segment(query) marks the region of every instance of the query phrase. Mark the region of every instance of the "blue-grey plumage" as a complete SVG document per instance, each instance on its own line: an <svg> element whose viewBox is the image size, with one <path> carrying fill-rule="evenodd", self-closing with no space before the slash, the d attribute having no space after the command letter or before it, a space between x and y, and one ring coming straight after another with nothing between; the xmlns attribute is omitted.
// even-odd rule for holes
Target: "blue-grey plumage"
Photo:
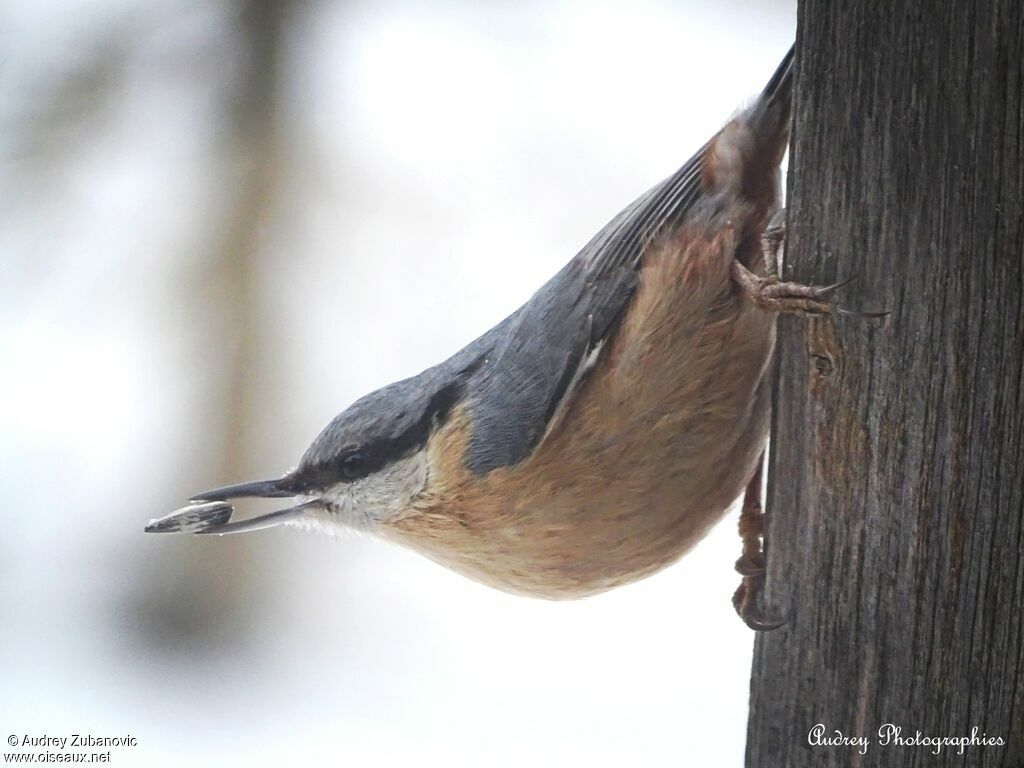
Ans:
<svg viewBox="0 0 1024 768"><path fill-rule="evenodd" d="M357 527L411 547L468 576L509 591L555 598L591 594L650 574L678 558L716 522L754 474L767 437L774 314L767 302L748 301L764 268L760 241L770 217L779 209L779 165L789 137L793 55L791 50L763 92L677 171L622 211L520 309L442 364L365 396L334 419L313 442L296 468L279 479L198 494L197 500L218 501L248 495L301 497L302 504L279 517L282 522ZM229 532L234 525L213 517L204 532Z"/></svg>

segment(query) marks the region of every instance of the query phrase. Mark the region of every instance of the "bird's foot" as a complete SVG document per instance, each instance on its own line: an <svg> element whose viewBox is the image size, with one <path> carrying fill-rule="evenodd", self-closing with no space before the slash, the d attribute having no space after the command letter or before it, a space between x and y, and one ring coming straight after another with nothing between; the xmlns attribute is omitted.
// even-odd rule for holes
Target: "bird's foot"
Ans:
<svg viewBox="0 0 1024 768"><path fill-rule="evenodd" d="M778 628L785 624L785 620L774 617L765 612L760 603L760 597L764 584L764 574L756 577L744 577L740 585L735 592L732 599L733 605L738 615L750 629L757 631L770 631Z"/></svg>
<svg viewBox="0 0 1024 768"><path fill-rule="evenodd" d="M739 521L739 532L742 542L742 553L734 568L743 578L732 599L736 612L748 627L756 631L768 631L780 627L785 621L770 616L762 608L760 598L765 585L766 563L762 540L764 525L764 517L761 500L761 489L764 459L763 453L758 462L758 467L748 484L745 492Z"/></svg>
<svg viewBox="0 0 1024 768"><path fill-rule="evenodd" d="M870 312L848 309L830 300L829 295L837 289L849 283L853 277L828 285L810 285L780 280L778 272L785 252L785 209L780 209L771 219L762 236L761 241L766 273L762 278L735 259L732 264L732 278L739 288L744 298L762 310L784 314L819 316L831 314L841 314L872 318L886 316L888 312Z"/></svg>
<svg viewBox="0 0 1024 768"><path fill-rule="evenodd" d="M829 294L850 281L846 280L824 286L805 285L800 283L781 281L776 275L758 276L736 259L732 264L732 277L746 300L763 310L785 314L820 316L831 314L849 312L827 298Z"/></svg>

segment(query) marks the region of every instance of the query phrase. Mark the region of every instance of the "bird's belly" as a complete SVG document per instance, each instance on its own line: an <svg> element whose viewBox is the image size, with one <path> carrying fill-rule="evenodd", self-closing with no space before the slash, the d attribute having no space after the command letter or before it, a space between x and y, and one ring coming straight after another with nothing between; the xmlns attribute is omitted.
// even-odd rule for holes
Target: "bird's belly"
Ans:
<svg viewBox="0 0 1024 768"><path fill-rule="evenodd" d="M640 579L678 560L717 523L753 473L767 437L770 401L770 382L764 374L748 379L749 392L716 404L724 410L714 414L695 406L673 414L652 410L651 418L623 424L623 431L613 437L568 419L562 437L548 441L530 461L535 466L496 471L476 493L446 494L450 503L423 513L433 521L425 527L423 517L403 531L405 521L398 522L389 536L463 575L505 591L554 599L575 598L594 594Z"/></svg>
<svg viewBox="0 0 1024 768"><path fill-rule="evenodd" d="M703 293L691 291L684 302L666 300L664 286L650 284L663 276L650 273L611 348L600 361L559 425L524 462L476 478L466 477L435 492L436 503L427 500L413 516L398 521L384 534L467 576L506 591L550 598L571 598L597 593L654 573L678 559L717 522L751 477L767 437L770 401L769 364L774 342L774 318L740 301L726 275L700 276ZM437 447L441 456L458 455L469 426L463 425L444 438L457 444ZM459 475L454 466L445 477Z"/></svg>

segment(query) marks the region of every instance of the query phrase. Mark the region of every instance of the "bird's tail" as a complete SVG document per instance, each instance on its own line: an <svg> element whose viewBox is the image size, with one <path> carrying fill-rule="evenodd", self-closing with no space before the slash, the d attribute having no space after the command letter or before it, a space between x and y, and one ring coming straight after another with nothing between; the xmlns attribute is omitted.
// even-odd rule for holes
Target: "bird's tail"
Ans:
<svg viewBox="0 0 1024 768"><path fill-rule="evenodd" d="M793 70L795 46L792 46L779 64L775 72L763 90L761 95L762 99L782 105L786 113L791 110L793 84Z"/></svg>
<svg viewBox="0 0 1024 768"><path fill-rule="evenodd" d="M793 97L794 69L794 57L795 47L791 47L778 66L775 72L763 90L756 104L751 107L748 118L750 126L758 142L764 142L763 150L773 158L773 164L777 165L781 160L789 139Z"/></svg>

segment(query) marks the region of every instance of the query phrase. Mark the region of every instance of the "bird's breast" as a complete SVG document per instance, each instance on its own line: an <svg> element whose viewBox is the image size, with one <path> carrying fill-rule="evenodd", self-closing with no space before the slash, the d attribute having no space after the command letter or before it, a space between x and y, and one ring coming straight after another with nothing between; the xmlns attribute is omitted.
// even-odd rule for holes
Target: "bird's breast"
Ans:
<svg viewBox="0 0 1024 768"><path fill-rule="evenodd" d="M729 228L707 231L690 228L645 255L638 288L614 335L558 425L524 461L476 477L464 467L465 448L472 428L470 409L461 406L428 444L430 471L426 489L405 514L384 526L380 532L463 574L506 591L553 598L578 597L602 591L646 576L677 560L717 522L751 476L767 437L770 395L769 364L774 342L774 318L742 301L730 280L729 267L740 246Z"/></svg>

